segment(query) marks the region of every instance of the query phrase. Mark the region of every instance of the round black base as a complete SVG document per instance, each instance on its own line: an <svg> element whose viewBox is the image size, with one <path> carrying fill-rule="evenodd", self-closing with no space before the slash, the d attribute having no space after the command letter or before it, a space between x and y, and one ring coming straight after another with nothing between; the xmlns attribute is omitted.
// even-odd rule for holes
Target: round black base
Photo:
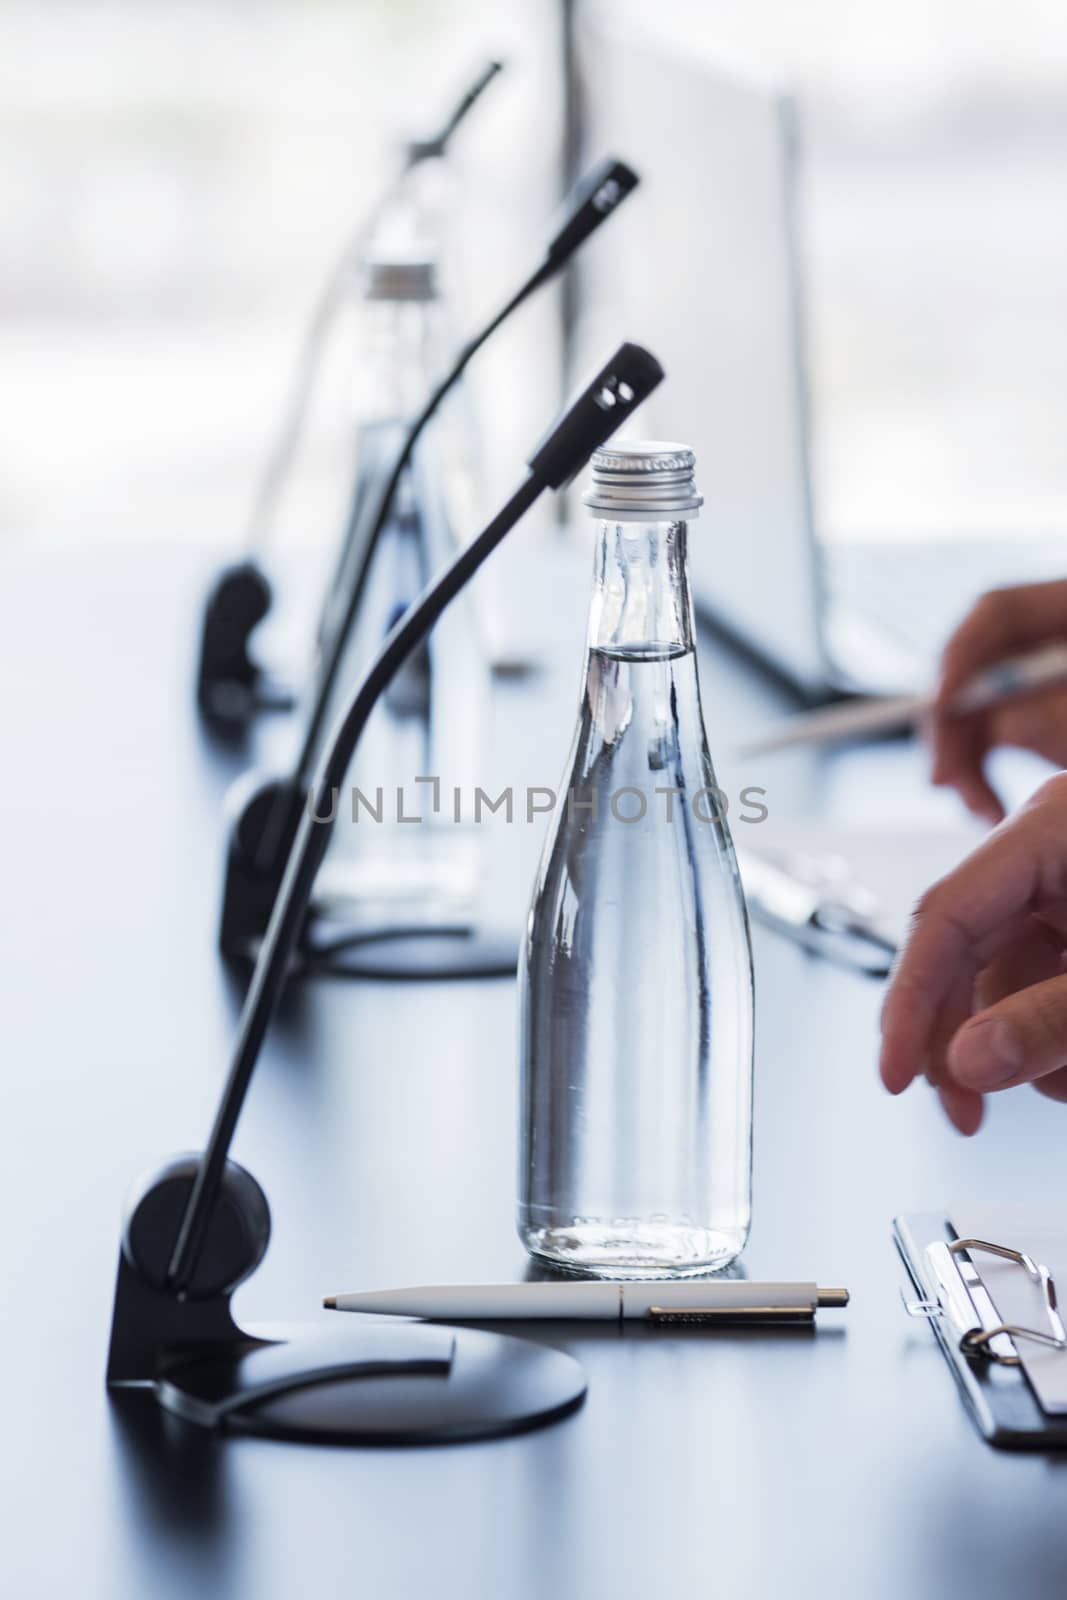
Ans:
<svg viewBox="0 0 1067 1600"><path fill-rule="evenodd" d="M169 1368L154 1386L161 1405L189 1421L220 1431L310 1442L380 1444L424 1444L458 1442L514 1433L559 1419L581 1404L587 1386L582 1368L571 1356L525 1339L478 1330L383 1319L333 1333L303 1327L275 1343L255 1342L221 1354L205 1355Z"/></svg>

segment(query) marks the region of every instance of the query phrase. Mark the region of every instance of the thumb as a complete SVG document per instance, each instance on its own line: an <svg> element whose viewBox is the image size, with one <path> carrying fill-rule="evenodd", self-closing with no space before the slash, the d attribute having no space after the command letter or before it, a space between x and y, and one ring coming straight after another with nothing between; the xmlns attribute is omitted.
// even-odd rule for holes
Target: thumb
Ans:
<svg viewBox="0 0 1067 1600"><path fill-rule="evenodd" d="M976 1015L960 1028L947 1050L948 1075L959 1085L980 1092L998 1090L1043 1078L1067 1064L1067 975L1058 976L1018 991Z"/></svg>

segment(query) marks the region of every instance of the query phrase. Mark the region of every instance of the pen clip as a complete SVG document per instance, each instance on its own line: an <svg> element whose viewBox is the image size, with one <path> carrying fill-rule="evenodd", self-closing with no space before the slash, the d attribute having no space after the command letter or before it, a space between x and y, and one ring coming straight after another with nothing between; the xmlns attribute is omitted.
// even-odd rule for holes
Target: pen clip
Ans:
<svg viewBox="0 0 1067 1600"><path fill-rule="evenodd" d="M815 1306L810 1303L784 1306L685 1307L669 1308L650 1305L647 1318L655 1325L682 1325L697 1326L720 1325L765 1325L813 1323L815 1318Z"/></svg>

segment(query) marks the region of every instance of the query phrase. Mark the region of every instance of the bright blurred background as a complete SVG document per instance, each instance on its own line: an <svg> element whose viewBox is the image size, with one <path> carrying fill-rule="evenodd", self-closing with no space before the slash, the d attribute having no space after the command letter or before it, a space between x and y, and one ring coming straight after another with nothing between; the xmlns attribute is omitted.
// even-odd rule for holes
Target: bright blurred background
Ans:
<svg viewBox="0 0 1067 1600"><path fill-rule="evenodd" d="M253 489L309 304L401 135L433 124L479 61L499 51L510 67L456 142L465 201L456 310L467 327L525 271L560 188L560 9L548 0L149 0L0 0L0 537L9 540L172 539L240 545ZM644 0L631 8L782 76L798 94L803 140L802 218L818 502L824 529L851 535L1060 531L1067 522L1067 8L1039 0L992 8L966 0L747 0ZM557 307L545 300L528 310L478 367L479 396L492 421L489 486L513 481L522 434L540 426L559 374ZM324 386L280 521L286 539L335 536L344 499L345 421L340 356Z"/></svg>

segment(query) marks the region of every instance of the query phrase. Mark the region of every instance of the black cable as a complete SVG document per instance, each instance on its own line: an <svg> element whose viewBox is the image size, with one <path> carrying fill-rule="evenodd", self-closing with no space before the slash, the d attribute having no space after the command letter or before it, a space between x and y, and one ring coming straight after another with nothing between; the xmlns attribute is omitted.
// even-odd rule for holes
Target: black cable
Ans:
<svg viewBox="0 0 1067 1600"><path fill-rule="evenodd" d="M228 1075L207 1147L200 1162L170 1260L166 1287L179 1297L188 1292L216 1203L232 1139L265 1034L284 988L285 979L303 927L314 886L340 808L333 804L333 792L342 784L360 736L376 704L408 656L419 646L451 601L546 488L558 489L575 475L590 457L661 381L664 373L655 358L639 346L624 343L532 453L528 477L481 533L452 560L392 629L333 730L301 819L244 1002Z"/></svg>
<svg viewBox="0 0 1067 1600"><path fill-rule="evenodd" d="M399 484L423 432L445 398L462 377L473 357L496 331L537 289L557 275L580 247L638 184L637 174L623 162L609 156L594 166L574 189L563 207L563 219L536 270L459 354L449 373L440 381L410 426L379 499L354 582L338 624L325 644L313 701L296 766L294 780L298 792L309 779L345 650L368 583L373 556L384 531ZM282 819L274 819L273 827L280 827Z"/></svg>
<svg viewBox="0 0 1067 1600"><path fill-rule="evenodd" d="M184 1293L195 1269L234 1132L262 1042L284 988L284 979L304 922L312 887L334 827L332 792L341 786L358 740L377 701L404 662L484 560L549 485L532 473L481 533L454 560L443 575L431 585L392 630L334 731L293 845L241 1015L235 1047L225 1089L174 1248L168 1279L172 1292Z"/></svg>
<svg viewBox="0 0 1067 1600"><path fill-rule="evenodd" d="M415 166L417 159L424 159L423 151L428 145L438 157L443 155L453 135L486 88L504 68L502 60L490 60L483 69L479 76L459 101L437 135L428 141L416 142L409 146L408 163Z"/></svg>
<svg viewBox="0 0 1067 1600"><path fill-rule="evenodd" d="M259 480L248 527L247 546L249 554L260 554L272 539L277 503L301 439L304 424L326 342L335 317L348 293L352 271L375 226L414 170L426 160L443 157L455 132L504 64L495 60L488 62L451 111L439 131L430 137L409 142L397 169L352 235L348 238L322 286L300 344L281 419Z"/></svg>
<svg viewBox="0 0 1067 1600"><path fill-rule="evenodd" d="M324 646L322 662L315 689L315 696L305 730L295 770L295 781L298 789L305 783L312 769L349 637L360 609L370 574L372 558L388 522L389 514L402 478L410 463L422 433L477 352L544 279L547 269L543 265L498 312L477 336L464 347L450 371L439 383L410 427L380 495L356 577L348 596L344 610Z"/></svg>

